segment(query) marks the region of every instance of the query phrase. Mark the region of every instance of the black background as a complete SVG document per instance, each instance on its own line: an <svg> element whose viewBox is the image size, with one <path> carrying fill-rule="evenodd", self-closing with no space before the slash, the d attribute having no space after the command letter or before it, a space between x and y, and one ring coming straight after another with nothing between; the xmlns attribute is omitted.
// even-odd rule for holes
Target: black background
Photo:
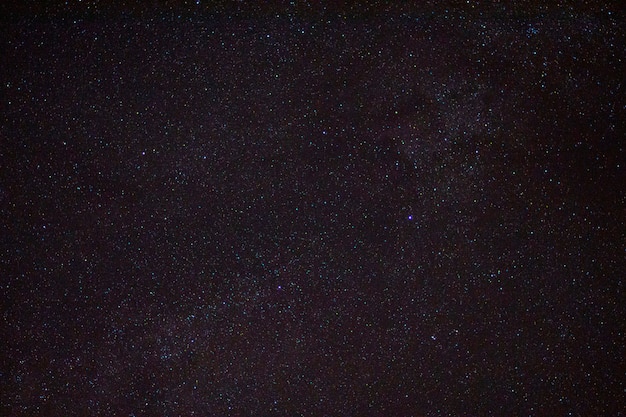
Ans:
<svg viewBox="0 0 626 417"><path fill-rule="evenodd" d="M296 2L251 8L238 3L138 5L83 2L76 6L48 3L4 6L0 26L0 171L2 327L1 414L8 415L623 415L624 408L625 128L625 20L618 6L561 4L554 7L463 2L458 5L388 6L381 3L333 6Z"/></svg>

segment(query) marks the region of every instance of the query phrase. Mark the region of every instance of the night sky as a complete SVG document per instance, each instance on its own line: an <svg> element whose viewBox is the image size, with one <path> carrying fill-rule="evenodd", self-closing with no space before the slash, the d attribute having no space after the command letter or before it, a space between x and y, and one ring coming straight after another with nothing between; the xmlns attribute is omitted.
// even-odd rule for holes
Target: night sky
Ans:
<svg viewBox="0 0 626 417"><path fill-rule="evenodd" d="M52 5L4 8L0 22L0 153L1 415L248 416L626 415L625 337L626 215L626 19L618 5L545 7L490 5L467 1L458 7L369 5L332 7L296 2L254 8L235 5L171 4L152 9L84 2L75 9Z"/></svg>

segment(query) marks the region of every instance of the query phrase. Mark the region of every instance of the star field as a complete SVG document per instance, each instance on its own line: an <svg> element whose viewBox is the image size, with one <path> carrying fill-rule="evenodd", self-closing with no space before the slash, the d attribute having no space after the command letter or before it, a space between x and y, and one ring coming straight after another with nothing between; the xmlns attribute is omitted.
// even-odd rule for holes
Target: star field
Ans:
<svg viewBox="0 0 626 417"><path fill-rule="evenodd" d="M180 415L407 416L464 415L623 415L625 409L624 346L625 197L626 23L618 6L506 7L468 2L459 7L366 5L352 8L292 2L281 7L206 6L202 1L151 10L131 6L108 8L95 2L77 8L17 6L0 21L0 176L2 328L0 383L2 416L68 415L171 416Z"/></svg>

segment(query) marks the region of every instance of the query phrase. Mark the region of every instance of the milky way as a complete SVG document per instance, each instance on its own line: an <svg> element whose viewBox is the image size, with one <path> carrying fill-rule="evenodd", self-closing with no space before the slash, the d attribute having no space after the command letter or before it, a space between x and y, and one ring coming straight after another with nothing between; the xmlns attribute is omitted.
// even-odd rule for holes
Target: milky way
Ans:
<svg viewBox="0 0 626 417"><path fill-rule="evenodd" d="M619 7L510 8L466 3L462 6L326 8L304 4L253 9L195 4L151 10L84 5L79 9L25 6L2 13L1 42L0 210L3 219L0 279L2 293L1 415L305 415L617 415L624 410L624 323L625 217L624 168L626 23Z"/></svg>

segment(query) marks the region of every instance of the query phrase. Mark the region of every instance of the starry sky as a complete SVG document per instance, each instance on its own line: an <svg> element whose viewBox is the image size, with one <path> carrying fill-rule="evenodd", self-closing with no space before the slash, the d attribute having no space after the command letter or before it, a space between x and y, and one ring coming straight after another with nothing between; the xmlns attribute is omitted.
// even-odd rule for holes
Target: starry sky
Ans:
<svg viewBox="0 0 626 417"><path fill-rule="evenodd" d="M460 5L387 6L383 3L334 6L295 1L275 7L173 2L152 8L86 2L72 9L48 3L4 9L0 23L0 153L1 415L250 416L623 415L626 405L624 363L626 239L626 85L626 18L616 3L538 7L464 2Z"/></svg>

